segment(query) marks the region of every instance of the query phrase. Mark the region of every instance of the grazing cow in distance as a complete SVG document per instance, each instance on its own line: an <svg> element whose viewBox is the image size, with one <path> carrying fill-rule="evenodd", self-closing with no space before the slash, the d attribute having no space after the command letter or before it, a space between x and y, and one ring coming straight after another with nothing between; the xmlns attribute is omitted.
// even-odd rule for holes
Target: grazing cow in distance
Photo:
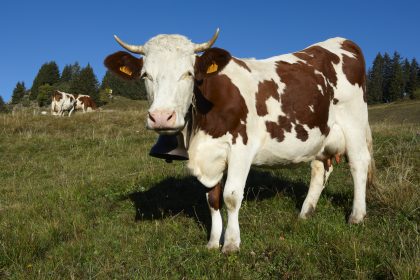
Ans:
<svg viewBox="0 0 420 280"><path fill-rule="evenodd" d="M96 110L97 107L96 104L92 98L88 95L77 95L76 98L75 109L77 110L81 110L84 112L82 113L90 112Z"/></svg>
<svg viewBox="0 0 420 280"><path fill-rule="evenodd" d="M64 116L64 112L68 112L68 116L70 117L75 108L76 99L73 94L71 94L63 92L57 90L52 94L51 111L52 115Z"/></svg>
<svg viewBox="0 0 420 280"><path fill-rule="evenodd" d="M212 219L212 224L208 248L219 248L220 241L224 240L222 251L227 253L239 250L240 243L239 212L244 193L245 184L251 165L262 166L287 165L302 162L311 162L311 178L308 194L304 202L299 217L306 219L314 210L320 195L333 168L332 159L338 160L344 155L348 158L354 185L353 209L349 219L350 223L362 223L366 213L365 191L372 175L373 165L371 132L368 120L366 97L366 82L364 57L359 47L351 41L343 38L334 38L315 44L297 52L261 60L234 58L227 50L211 47L218 36L218 29L212 39L206 43L196 44L182 35L159 35L151 39L143 46L126 44L115 36L120 45L131 52L143 55L139 58L121 50L107 57L104 63L110 70L127 79L143 78L151 104L147 120L147 127L161 134L176 134L185 127L189 109L192 105L192 132L188 147L189 161L188 167L201 183L210 188L207 197ZM227 176L223 191L223 197L228 213L227 226L222 240L222 220L220 212L221 180L227 170Z"/></svg>

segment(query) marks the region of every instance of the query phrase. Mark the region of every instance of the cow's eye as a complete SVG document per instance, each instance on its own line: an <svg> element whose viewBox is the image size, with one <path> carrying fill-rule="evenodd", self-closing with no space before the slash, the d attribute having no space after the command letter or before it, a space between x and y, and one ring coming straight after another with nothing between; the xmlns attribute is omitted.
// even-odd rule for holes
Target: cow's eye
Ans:
<svg viewBox="0 0 420 280"><path fill-rule="evenodd" d="M185 73L180 77L180 80L184 79L188 79L193 78L193 75L191 71L189 71Z"/></svg>
<svg viewBox="0 0 420 280"><path fill-rule="evenodd" d="M147 79L151 81L153 81L153 78L150 76L152 75L150 75L146 72L145 72L141 75L141 79Z"/></svg>

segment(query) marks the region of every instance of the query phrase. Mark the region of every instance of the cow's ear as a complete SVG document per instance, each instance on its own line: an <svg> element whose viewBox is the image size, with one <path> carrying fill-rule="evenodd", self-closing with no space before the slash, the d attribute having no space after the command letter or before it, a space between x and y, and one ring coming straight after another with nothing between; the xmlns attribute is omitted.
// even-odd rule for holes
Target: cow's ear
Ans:
<svg viewBox="0 0 420 280"><path fill-rule="evenodd" d="M196 79L201 79L207 76L216 74L222 70L229 62L232 58L229 52L223 49L217 48L210 48L204 52L201 56L197 56L195 63L195 73Z"/></svg>
<svg viewBox="0 0 420 280"><path fill-rule="evenodd" d="M104 61L105 66L111 71L115 73L122 78L130 80L137 79L140 75L143 64L143 58L137 58L128 53L123 51L120 51L108 56Z"/></svg>

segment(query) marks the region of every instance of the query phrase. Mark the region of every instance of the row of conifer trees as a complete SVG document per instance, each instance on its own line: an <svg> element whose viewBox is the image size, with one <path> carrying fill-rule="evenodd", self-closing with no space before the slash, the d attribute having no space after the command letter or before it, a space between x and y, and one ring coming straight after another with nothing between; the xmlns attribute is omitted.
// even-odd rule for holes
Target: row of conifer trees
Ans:
<svg viewBox="0 0 420 280"><path fill-rule="evenodd" d="M378 53L374 60L371 68L369 68L367 75L367 95L369 104L382 103L386 103L396 101L400 99L407 98L413 99L420 98L420 72L419 65L416 59L414 57L410 62L407 58L403 59L398 52L394 52L392 57L387 53L382 54Z"/></svg>
<svg viewBox="0 0 420 280"><path fill-rule="evenodd" d="M61 72L56 62L51 61L42 65L34 79L31 87L27 89L24 82L17 82L12 95L10 104L29 104L34 100L41 106L48 105L51 101L51 94L56 90L72 93L89 95L100 105L106 101L102 96L106 96L110 94L124 96L131 99L146 99L146 94L143 82L140 80L131 82L122 80L110 72L107 71L100 84L93 69L89 64L83 68L76 62L65 66ZM403 59L398 52L394 52L392 57L387 53L382 54L378 53L367 73L367 95L369 104L392 102L404 98L420 98L420 69L417 61L414 57L410 62L407 58ZM0 98L0 111L5 108L4 100Z"/></svg>
<svg viewBox="0 0 420 280"><path fill-rule="evenodd" d="M117 77L109 71L107 71L101 83L99 83L93 69L89 64L85 67L81 67L78 62L65 66L61 72L56 62L52 61L42 65L33 81L31 88L26 88L25 83L20 81L16 85L12 93L11 104L29 104L35 100L39 106L49 105L51 101L51 95L56 90L77 94L83 94L90 95L99 106L105 102L105 98L101 98L110 94L124 96L133 99L145 99L146 95L143 83L142 81L125 81Z"/></svg>

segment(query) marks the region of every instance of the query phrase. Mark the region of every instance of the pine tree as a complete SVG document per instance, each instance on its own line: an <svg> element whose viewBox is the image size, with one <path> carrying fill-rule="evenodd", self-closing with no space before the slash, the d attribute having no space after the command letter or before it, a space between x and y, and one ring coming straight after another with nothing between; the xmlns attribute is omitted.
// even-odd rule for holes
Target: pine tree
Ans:
<svg viewBox="0 0 420 280"><path fill-rule="evenodd" d="M394 101L403 97L403 85L404 81L402 68L401 65L401 59L400 55L396 52L394 52L394 55L392 59L392 73L389 85L389 90L388 88L390 101Z"/></svg>
<svg viewBox="0 0 420 280"><path fill-rule="evenodd" d="M70 81L72 77L72 65L65 65L65 67L63 69L60 79L60 83L69 82L71 82Z"/></svg>
<svg viewBox="0 0 420 280"><path fill-rule="evenodd" d="M98 104L100 104L99 91L99 86L98 81L93 71L93 70L89 63L85 68L82 69L79 73L75 75L71 81L70 86L70 92L76 94L84 94L88 95Z"/></svg>
<svg viewBox="0 0 420 280"><path fill-rule="evenodd" d="M72 78L78 75L79 73L80 75L81 68L80 64L76 61L71 67L72 71Z"/></svg>
<svg viewBox="0 0 420 280"><path fill-rule="evenodd" d="M8 112L8 110L7 106L4 101L2 97L0 95L0 113L4 113Z"/></svg>
<svg viewBox="0 0 420 280"><path fill-rule="evenodd" d="M368 76L367 91L368 103L370 104L382 102L383 98L383 82L384 60L381 54L379 53L378 53L374 60L373 65L371 69L369 69Z"/></svg>
<svg viewBox="0 0 420 280"><path fill-rule="evenodd" d="M80 66L78 62L76 62L73 64L66 65L63 69L60 79L60 81L61 83L66 82L70 82L73 78L79 74L81 70Z"/></svg>
<svg viewBox="0 0 420 280"><path fill-rule="evenodd" d="M383 90L382 88L383 95L382 93L383 102L390 102L391 100L390 101L389 87L392 75L392 62L390 57L388 53L385 52L384 56L383 57Z"/></svg>
<svg viewBox="0 0 420 280"><path fill-rule="evenodd" d="M71 85L72 81L80 72L81 71L80 66L78 62L73 63L75 64L70 64L65 66L63 69L60 79L59 83L55 85L58 90L66 92L70 92L71 90Z"/></svg>
<svg viewBox="0 0 420 280"><path fill-rule="evenodd" d="M405 58L402 64L403 82L403 91L406 95L408 92L408 84L410 77L410 63L408 59L406 58Z"/></svg>
<svg viewBox="0 0 420 280"><path fill-rule="evenodd" d="M101 89L108 90L112 90L112 95L118 95L137 100L143 99L144 101L147 97L145 88L144 81L140 79L132 81L123 80L123 79L117 76L108 70L102 80Z"/></svg>
<svg viewBox="0 0 420 280"><path fill-rule="evenodd" d="M48 66L47 71L47 78L45 82L46 83L52 85L59 82L60 78L60 73L59 68L56 62L55 61L51 61Z"/></svg>
<svg viewBox="0 0 420 280"><path fill-rule="evenodd" d="M31 100L35 100L37 98L38 94L38 88L41 86L46 84L53 85L59 82L60 78L60 74L58 66L55 61L51 61L42 65L37 75L34 80L32 85L30 98Z"/></svg>
<svg viewBox="0 0 420 280"><path fill-rule="evenodd" d="M56 90L55 87L48 84L44 84L38 88L38 93L37 100L38 104L40 107L45 106L51 104L52 98L51 98L54 91Z"/></svg>
<svg viewBox="0 0 420 280"><path fill-rule="evenodd" d="M409 95L410 99L414 99L414 93L419 85L417 78L419 74L419 67L417 62L416 59L412 59L410 66L410 73L409 78L407 84L407 92Z"/></svg>
<svg viewBox="0 0 420 280"><path fill-rule="evenodd" d="M15 88L13 91L11 102L12 104L16 104L20 103L26 92L26 90L24 82L23 81L17 83Z"/></svg>
<svg viewBox="0 0 420 280"><path fill-rule="evenodd" d="M418 63L417 66L418 64L417 71L417 84L416 82L418 88L420 85L420 66Z"/></svg>

